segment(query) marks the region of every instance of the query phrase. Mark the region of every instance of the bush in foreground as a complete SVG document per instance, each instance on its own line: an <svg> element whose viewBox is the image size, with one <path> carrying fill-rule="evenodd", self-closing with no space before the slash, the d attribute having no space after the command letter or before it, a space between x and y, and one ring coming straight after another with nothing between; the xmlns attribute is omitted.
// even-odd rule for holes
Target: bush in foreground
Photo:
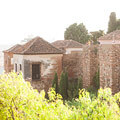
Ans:
<svg viewBox="0 0 120 120"><path fill-rule="evenodd" d="M64 105L63 102L61 95L54 93L56 92L52 89L48 92L49 100L45 98L45 93L46 92L42 91L39 93L31 87L30 83L24 81L21 74L19 75L14 74L16 73L9 73L11 74L6 74L0 75L0 120L119 120L120 118L120 109L118 105L120 101L120 93L118 93L113 96L110 89L109 88L105 89L100 89L96 98L92 99L91 98L88 92L84 90L80 90L79 95L79 99L77 99L72 102L67 101Z"/></svg>

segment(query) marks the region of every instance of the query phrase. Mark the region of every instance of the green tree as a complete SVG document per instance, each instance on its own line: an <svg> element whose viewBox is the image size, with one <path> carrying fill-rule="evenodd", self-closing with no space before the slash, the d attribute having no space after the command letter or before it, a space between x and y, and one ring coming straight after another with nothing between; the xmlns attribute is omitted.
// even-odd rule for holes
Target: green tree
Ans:
<svg viewBox="0 0 120 120"><path fill-rule="evenodd" d="M85 44L88 40L89 38L88 31L83 23L78 24L76 23L75 23L71 25L67 28L66 27L66 31L64 33L64 39L68 39L66 40L70 39L74 40L83 44Z"/></svg>
<svg viewBox="0 0 120 120"><path fill-rule="evenodd" d="M56 71L54 77L54 78L52 82L52 87L55 88L55 92L58 93L59 92L58 85L58 76Z"/></svg>
<svg viewBox="0 0 120 120"><path fill-rule="evenodd" d="M68 77L67 73L62 72L61 75L59 89L59 93L64 97L62 98L67 99L68 94L67 96L68 84Z"/></svg>
<svg viewBox="0 0 120 120"><path fill-rule="evenodd" d="M118 30L120 30L120 19L118 19L116 25L117 23L116 28Z"/></svg>
<svg viewBox="0 0 120 120"><path fill-rule="evenodd" d="M116 26L117 22L116 17L116 13L114 12L113 11L110 15L109 19L108 28L108 32L106 33L114 32L112 31L116 30Z"/></svg>
<svg viewBox="0 0 120 120"><path fill-rule="evenodd" d="M65 90L66 99L68 96L68 91L67 93L68 89L68 74L69 73L65 72L65 88L66 92Z"/></svg>
<svg viewBox="0 0 120 120"><path fill-rule="evenodd" d="M99 31L90 32L90 39L93 43L94 44L98 44L98 43L97 39L105 34L103 30L99 30Z"/></svg>

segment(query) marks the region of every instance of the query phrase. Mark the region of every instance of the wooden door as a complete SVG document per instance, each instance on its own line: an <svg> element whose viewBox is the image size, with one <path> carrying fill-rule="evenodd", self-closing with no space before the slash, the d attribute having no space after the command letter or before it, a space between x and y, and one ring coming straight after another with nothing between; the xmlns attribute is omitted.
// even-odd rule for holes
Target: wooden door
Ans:
<svg viewBox="0 0 120 120"><path fill-rule="evenodd" d="M40 64L32 64L32 80L36 80L40 79Z"/></svg>

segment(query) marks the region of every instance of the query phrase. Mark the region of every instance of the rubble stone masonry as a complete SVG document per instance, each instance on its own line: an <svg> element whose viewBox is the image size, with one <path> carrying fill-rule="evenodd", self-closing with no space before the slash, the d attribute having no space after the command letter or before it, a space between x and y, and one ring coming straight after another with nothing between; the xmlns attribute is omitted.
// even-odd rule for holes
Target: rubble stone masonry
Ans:
<svg viewBox="0 0 120 120"><path fill-rule="evenodd" d="M63 72L65 69L68 73L69 80L70 79L76 79L83 76L83 66L82 61L83 57L82 59L83 55L82 53L84 52L78 52L78 53L64 54L63 57Z"/></svg>
<svg viewBox="0 0 120 120"><path fill-rule="evenodd" d="M13 71L14 65L13 65L11 60L13 57L13 53L9 52L4 52L4 69L6 73L8 73L12 71Z"/></svg>
<svg viewBox="0 0 120 120"><path fill-rule="evenodd" d="M93 45L91 46L85 46L83 50L83 62L82 60L83 64L83 87L86 88L91 87L89 86L94 86L93 79L93 78L98 70L98 64L99 66L98 59L98 47Z"/></svg>
<svg viewBox="0 0 120 120"><path fill-rule="evenodd" d="M116 45L118 44L114 45L100 45L99 50L99 54L100 70L100 87L105 88L105 87L109 87L112 88L112 92L115 93L119 91L120 91L120 45Z"/></svg>

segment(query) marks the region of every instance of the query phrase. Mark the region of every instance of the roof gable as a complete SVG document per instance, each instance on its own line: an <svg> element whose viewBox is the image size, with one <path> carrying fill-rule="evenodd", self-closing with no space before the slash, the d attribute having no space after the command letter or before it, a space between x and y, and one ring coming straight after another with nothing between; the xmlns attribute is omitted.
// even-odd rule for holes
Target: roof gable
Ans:
<svg viewBox="0 0 120 120"><path fill-rule="evenodd" d="M13 46L7 50L3 51L4 52L9 52L14 53L22 46L18 44L17 44Z"/></svg>
<svg viewBox="0 0 120 120"><path fill-rule="evenodd" d="M16 54L62 54L62 51L56 48L52 45L46 41L39 37L35 37L35 38L29 41L25 44L19 49L16 51Z"/></svg>
<svg viewBox="0 0 120 120"><path fill-rule="evenodd" d="M115 30L117 31L114 31L110 33L105 35L98 38L98 40L120 40L120 30Z"/></svg>
<svg viewBox="0 0 120 120"><path fill-rule="evenodd" d="M54 42L51 44L60 49L65 48L63 49L70 48L82 48L84 46L82 44L76 41L72 40L59 40Z"/></svg>

